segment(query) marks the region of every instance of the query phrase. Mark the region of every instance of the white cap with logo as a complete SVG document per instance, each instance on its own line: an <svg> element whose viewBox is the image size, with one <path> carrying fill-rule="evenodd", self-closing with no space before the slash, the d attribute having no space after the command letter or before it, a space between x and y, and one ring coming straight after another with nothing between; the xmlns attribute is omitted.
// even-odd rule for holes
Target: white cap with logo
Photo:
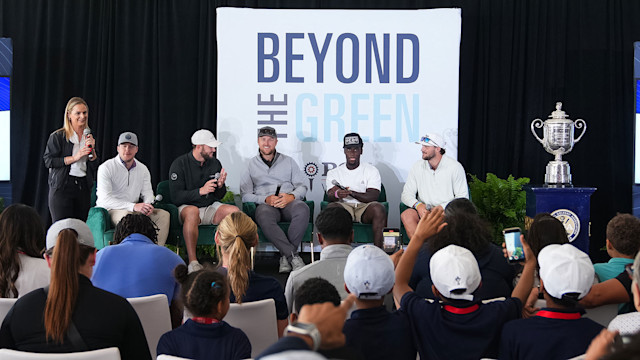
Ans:
<svg viewBox="0 0 640 360"><path fill-rule="evenodd" d="M46 239L46 249L48 250L55 246L57 241L58 235L62 230L71 229L77 233L78 237L77 239L80 244L86 245L91 247L95 247L93 235L86 223L78 219L70 218L66 218L58 221L51 225L47 232Z"/></svg>
<svg viewBox="0 0 640 360"><path fill-rule="evenodd" d="M370 245L361 245L352 250L348 257L344 270L344 278L345 284L350 293L354 294L360 299L380 299L390 292L395 282L394 266L390 257L382 250L376 246Z"/></svg>
<svg viewBox="0 0 640 360"><path fill-rule="evenodd" d="M436 133L431 132L433 133L427 133L425 136L421 137L420 141L416 142L416 144L420 144L420 145L436 147L445 148L446 144L446 142L442 136Z"/></svg>
<svg viewBox="0 0 640 360"><path fill-rule="evenodd" d="M195 132L191 137L191 141L193 145L206 145L215 148L219 146L221 142L217 140L211 131L204 129L200 129Z"/></svg>
<svg viewBox="0 0 640 360"><path fill-rule="evenodd" d="M432 281L437 290L445 297L450 299L473 300L473 293L477 289L481 282L481 275L477 261L472 253L468 249L455 245L450 245L434 253L430 261L430 272Z"/></svg>
<svg viewBox="0 0 640 360"><path fill-rule="evenodd" d="M570 244L552 244L545 247L540 251L537 260L540 267L540 278L542 279L544 288L549 295L560 300L565 294L572 293L578 293L578 299L583 298L590 290L593 284L595 272L591 261L588 255Z"/></svg>

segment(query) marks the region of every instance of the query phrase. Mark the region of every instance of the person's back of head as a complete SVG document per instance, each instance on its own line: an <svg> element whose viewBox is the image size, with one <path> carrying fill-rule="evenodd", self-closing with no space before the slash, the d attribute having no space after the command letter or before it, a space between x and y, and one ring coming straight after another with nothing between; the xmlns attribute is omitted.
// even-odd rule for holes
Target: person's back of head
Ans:
<svg viewBox="0 0 640 360"><path fill-rule="evenodd" d="M116 227L113 238L113 244L120 244L124 239L132 234L137 233L145 236L155 243L157 243L157 232L158 228L151 218L145 215L137 213L129 214L122 218Z"/></svg>
<svg viewBox="0 0 640 360"><path fill-rule="evenodd" d="M341 243L348 244L351 242L353 233L353 226L351 216L347 210L340 206L333 206L322 210L315 220L315 223L319 233L326 242L334 244Z"/></svg>
<svg viewBox="0 0 640 360"><path fill-rule="evenodd" d="M395 283L394 265L390 257L382 250L376 246L372 245L363 245L354 249L348 256L344 271L344 277L345 285L348 291L357 297L356 303L358 308L373 306L382 306L385 295L391 291Z"/></svg>
<svg viewBox="0 0 640 360"><path fill-rule="evenodd" d="M574 308L578 305L578 301L584 297L589 291L593 283L595 272L591 261L587 254L570 244L552 244L543 248L540 252L537 259L540 268L539 272L541 283L541 289L550 299L556 307L569 308ZM549 307L549 300L546 301Z"/></svg>
<svg viewBox="0 0 640 360"><path fill-rule="evenodd" d="M478 214L477 209L473 203L469 199L465 198L456 198L447 204L445 208L445 217L453 216L454 215L463 213L464 214L469 214L476 215Z"/></svg>
<svg viewBox="0 0 640 360"><path fill-rule="evenodd" d="M340 305L341 299L339 294L335 286L325 279L319 277L315 277L306 280L298 289L296 289L294 302L295 304L295 312L299 315L302 306L328 302L330 302L337 306Z"/></svg>
<svg viewBox="0 0 640 360"><path fill-rule="evenodd" d="M560 221L548 213L540 213L535 216L526 236L528 244L536 258L541 250L546 246L552 244L564 244L569 243L566 230Z"/></svg>
<svg viewBox="0 0 640 360"><path fill-rule="evenodd" d="M174 275L177 281L181 286L181 297L185 306L194 316L201 317L212 317L220 321L225 317L229 307L229 291L230 291L228 279L222 274L218 272L206 269L188 273L188 269L186 265L180 264L174 270Z"/></svg>
<svg viewBox="0 0 640 360"><path fill-rule="evenodd" d="M228 272L231 289L235 297L237 303L242 303L242 298L246 293L249 283L250 255L249 249L255 245L257 241L257 226L249 216L242 212L235 212L228 215L222 220L218 226L216 234L216 242L221 250L217 254L221 265L223 262L223 252L228 255L229 264L226 264Z"/></svg>
<svg viewBox="0 0 640 360"><path fill-rule="evenodd" d="M617 214L608 222L606 229L606 236L614 250L618 252L621 255L630 258L634 258L640 248L640 219L630 214Z"/></svg>
<svg viewBox="0 0 640 360"><path fill-rule="evenodd" d="M30 257L40 257L40 253L44 246L44 229L40 217L34 209L24 204L14 204L7 207L0 215L0 297L17 297L19 295L15 285L20 269L19 251Z"/></svg>
<svg viewBox="0 0 640 360"><path fill-rule="evenodd" d="M90 277L85 269L94 265L88 261L90 257L95 252L93 236L87 225L83 221L76 219L66 219L58 221L51 226L47 232L46 243L47 250L45 254L50 264L51 270L51 280L46 302L44 314L44 321L46 337L58 343L62 343L70 323L73 311L79 291L78 276L81 273Z"/></svg>
<svg viewBox="0 0 640 360"><path fill-rule="evenodd" d="M459 212L446 217L447 226L441 231L432 237L427 245L433 253L449 245L457 245L467 249L477 256L488 250L491 243L491 236L490 225L484 220L476 214L463 212Z"/></svg>
<svg viewBox="0 0 640 360"><path fill-rule="evenodd" d="M473 254L468 249L455 245L450 245L434 253L429 264L431 277L433 284L434 294L440 294L444 301L459 302L466 302L473 301L474 297L473 293L477 290L481 283L481 276L478 264Z"/></svg>

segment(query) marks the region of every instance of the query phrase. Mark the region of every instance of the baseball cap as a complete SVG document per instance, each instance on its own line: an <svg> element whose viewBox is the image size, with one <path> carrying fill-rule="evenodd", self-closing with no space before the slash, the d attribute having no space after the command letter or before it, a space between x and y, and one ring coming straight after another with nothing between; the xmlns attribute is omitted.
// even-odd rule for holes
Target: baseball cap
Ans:
<svg viewBox="0 0 640 360"><path fill-rule="evenodd" d="M477 289L481 282L481 276L478 264L474 256L468 249L455 245L450 245L434 253L430 261L430 272L433 284L440 293L445 297L450 299L473 300L473 292Z"/></svg>
<svg viewBox="0 0 640 360"><path fill-rule="evenodd" d="M352 147L359 147L363 146L363 144L362 139L358 133L349 133L344 136L343 143L343 148Z"/></svg>
<svg viewBox="0 0 640 360"><path fill-rule="evenodd" d="M91 247L95 247L93 236L89 228L86 223L77 219L69 218L60 220L51 225L47 232L46 239L46 249L48 250L55 246L57 241L58 235L62 230L71 229L75 231L78 235L77 239L79 243Z"/></svg>
<svg viewBox="0 0 640 360"><path fill-rule="evenodd" d="M200 129L195 132L191 137L191 141L193 145L206 145L210 147L214 147L214 148L218 147L221 143L220 141L216 140L215 136L208 130L204 129Z"/></svg>
<svg viewBox="0 0 640 360"><path fill-rule="evenodd" d="M414 143L426 146L431 146L436 147L445 148L446 144L444 138L440 135L436 133L427 133L427 134L422 137L421 137L420 141Z"/></svg>
<svg viewBox="0 0 640 360"><path fill-rule="evenodd" d="M394 266L390 257L382 250L376 246L370 245L361 245L352 250L349 255L344 270L344 278L345 284L349 291L355 295L360 299L381 299L392 289L395 282Z"/></svg>
<svg viewBox="0 0 640 360"><path fill-rule="evenodd" d="M263 136L269 136L273 138L277 138L277 134L275 129L274 128L269 126L267 126L260 128L258 131L258 138L262 137Z"/></svg>
<svg viewBox="0 0 640 360"><path fill-rule="evenodd" d="M582 298L589 292L594 280L594 270L593 265L588 255L570 244L552 244L545 247L540 251L537 259L540 267L539 273L545 289L549 295L560 300L565 294L572 293L578 293L578 299Z"/></svg>
<svg viewBox="0 0 640 360"><path fill-rule="evenodd" d="M136 146L138 146L138 139L136 134L132 132L123 132L119 137L118 141L118 145L122 144L123 143L130 143Z"/></svg>

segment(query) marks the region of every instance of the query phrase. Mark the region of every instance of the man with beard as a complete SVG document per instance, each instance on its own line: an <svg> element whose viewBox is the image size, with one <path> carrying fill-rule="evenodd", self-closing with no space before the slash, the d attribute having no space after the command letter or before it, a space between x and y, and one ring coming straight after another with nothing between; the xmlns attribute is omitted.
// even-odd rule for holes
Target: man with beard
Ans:
<svg viewBox="0 0 640 360"><path fill-rule="evenodd" d="M172 201L178 207L180 220L183 225L183 234L189 260L188 268L190 272L202 269L202 265L198 261L196 255L196 247L198 236L198 224L206 225L217 224L229 214L240 210L235 206L218 202L226 195L226 186L224 185L227 175L220 162L214 156L217 147L221 144L209 130L202 129L195 132L191 137L192 151L180 156L174 160L170 168L170 188Z"/></svg>
<svg viewBox="0 0 640 360"><path fill-rule="evenodd" d="M341 206L349 212L353 222L372 224L374 244L380 248L383 244L383 229L387 223L387 215L384 206L376 201L380 193L381 187L381 179L378 169L368 163L361 164L360 160L363 150L363 141L358 133L350 133L345 135L343 142L343 147L347 162L327 172L326 185L329 201L333 202L328 206Z"/></svg>
<svg viewBox="0 0 640 360"><path fill-rule="evenodd" d="M450 201L456 198L469 197L465 171L462 165L454 159L445 155L445 142L443 137L436 133L428 133L415 143L422 145L422 159L415 163L410 171L401 196L401 201L410 208L401 213L401 219L409 238L413 236L419 220L437 206L445 207Z"/></svg>
<svg viewBox="0 0 640 360"><path fill-rule="evenodd" d="M281 256L279 269L279 273L285 273L302 268L306 264L298 254L298 250L309 221L309 208L303 201L307 190L306 179L301 169L292 158L276 151L277 139L276 129L266 126L259 129L258 136L259 154L251 159L241 180L240 189L243 202L253 202L257 204L255 215L256 222L261 228L266 237L279 251ZM277 225L281 221L291 222L287 234Z"/></svg>

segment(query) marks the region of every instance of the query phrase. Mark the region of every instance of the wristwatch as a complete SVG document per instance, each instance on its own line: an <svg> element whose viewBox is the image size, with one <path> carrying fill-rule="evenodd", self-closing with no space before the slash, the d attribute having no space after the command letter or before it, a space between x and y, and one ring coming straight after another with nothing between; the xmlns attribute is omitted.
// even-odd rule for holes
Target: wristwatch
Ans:
<svg viewBox="0 0 640 360"><path fill-rule="evenodd" d="M308 336L312 339L313 345L313 351L317 351L320 345L321 341L321 336L319 331L315 325L311 323L294 322L286 327L286 332L289 332L302 335Z"/></svg>

